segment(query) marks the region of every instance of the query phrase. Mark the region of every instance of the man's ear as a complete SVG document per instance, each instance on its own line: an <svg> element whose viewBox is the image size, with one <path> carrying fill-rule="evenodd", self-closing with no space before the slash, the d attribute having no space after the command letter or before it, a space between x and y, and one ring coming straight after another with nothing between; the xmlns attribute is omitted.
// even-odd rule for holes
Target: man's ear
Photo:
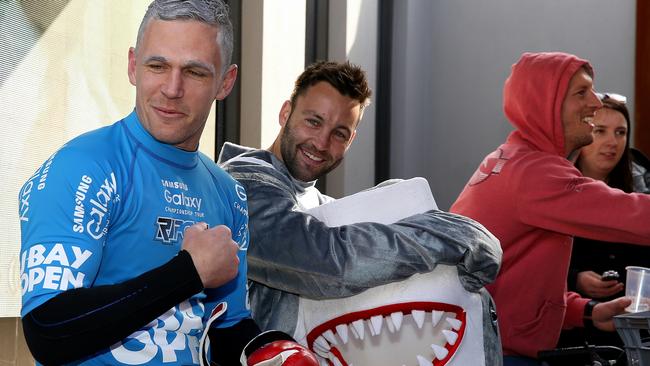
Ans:
<svg viewBox="0 0 650 366"><path fill-rule="evenodd" d="M130 47L128 53L128 75L130 83L134 86L136 86L136 52L134 47Z"/></svg>
<svg viewBox="0 0 650 366"><path fill-rule="evenodd" d="M238 66L232 63L225 72L223 78L220 88L216 96L215 100L222 100L229 95L233 88L237 77L238 71Z"/></svg>
<svg viewBox="0 0 650 366"><path fill-rule="evenodd" d="M279 124L283 127L285 126L290 116L292 111L292 107L291 102L290 100L286 100L283 104L280 111L279 116Z"/></svg>

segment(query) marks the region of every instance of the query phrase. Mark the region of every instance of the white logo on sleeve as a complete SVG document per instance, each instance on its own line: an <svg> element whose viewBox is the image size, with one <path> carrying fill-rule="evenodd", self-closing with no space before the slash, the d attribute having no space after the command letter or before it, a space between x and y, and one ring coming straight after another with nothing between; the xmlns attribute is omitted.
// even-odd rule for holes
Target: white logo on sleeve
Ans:
<svg viewBox="0 0 650 366"><path fill-rule="evenodd" d="M236 184L235 187L236 193L240 200L245 201L247 200L247 196L245 190L243 186L239 184Z"/></svg>
<svg viewBox="0 0 650 366"><path fill-rule="evenodd" d="M117 193L117 185L115 175L112 171L110 175L110 182L108 178L104 180L94 197L89 200L91 207L89 215L90 218L87 223L86 226L87 233L94 239L100 239L106 232L106 228L108 225L108 221L104 220L106 215L108 212L109 203L113 200L118 201L120 196Z"/></svg>
<svg viewBox="0 0 650 366"><path fill-rule="evenodd" d="M77 233L82 233L86 232L90 237L97 240L101 238L106 234L109 221L109 210L111 202L120 202L120 196L117 190L118 186L114 172L111 172L109 177L104 179L103 183L100 182L87 175L82 176L77 187L74 198L74 210L72 211L73 223L72 230ZM96 188L92 186L93 182L100 185Z"/></svg>
<svg viewBox="0 0 650 366"><path fill-rule="evenodd" d="M35 244L21 254L21 280L22 294L33 291L36 285L43 289L64 290L82 287L85 274L78 270L92 255L91 250L86 250L76 246L71 246L66 249L61 243L57 243L48 250L43 244Z"/></svg>

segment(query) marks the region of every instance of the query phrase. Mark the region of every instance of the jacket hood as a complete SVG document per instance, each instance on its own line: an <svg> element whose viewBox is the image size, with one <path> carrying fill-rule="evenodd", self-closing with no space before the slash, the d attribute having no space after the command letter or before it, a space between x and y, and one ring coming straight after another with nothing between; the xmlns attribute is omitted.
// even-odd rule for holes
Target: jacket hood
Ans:
<svg viewBox="0 0 650 366"><path fill-rule="evenodd" d="M505 83L503 95L505 115L516 130L509 135L508 140L523 140L539 150L564 156L564 137L561 113L563 104L571 78L581 67L585 66L593 77L593 70L589 62L570 54L555 52L545 52L543 53L524 53L517 63L513 65L511 73Z"/></svg>
<svg viewBox="0 0 650 366"><path fill-rule="evenodd" d="M253 148L243 146L228 142L225 142L223 146L219 155L217 163L222 164L231 159L239 155L249 152L257 150Z"/></svg>

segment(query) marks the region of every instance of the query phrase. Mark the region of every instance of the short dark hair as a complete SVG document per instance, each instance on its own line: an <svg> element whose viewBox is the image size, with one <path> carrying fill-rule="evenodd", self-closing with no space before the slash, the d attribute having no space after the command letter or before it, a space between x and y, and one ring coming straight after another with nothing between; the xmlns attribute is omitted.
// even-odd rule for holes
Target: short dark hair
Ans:
<svg viewBox="0 0 650 366"><path fill-rule="evenodd" d="M297 79L290 99L292 106L295 106L296 101L299 96L304 94L308 88L322 81L327 82L340 93L359 102L361 107L361 112L370 103L370 99L372 92L368 84L365 72L358 66L347 62L319 61L308 66Z"/></svg>

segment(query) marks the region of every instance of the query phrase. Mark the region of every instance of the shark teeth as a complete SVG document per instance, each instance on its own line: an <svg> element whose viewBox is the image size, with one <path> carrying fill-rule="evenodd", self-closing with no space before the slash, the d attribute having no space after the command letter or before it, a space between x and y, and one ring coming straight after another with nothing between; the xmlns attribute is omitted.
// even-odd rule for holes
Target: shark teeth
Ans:
<svg viewBox="0 0 650 366"><path fill-rule="evenodd" d="M413 310L411 313L412 316L418 327L419 328L421 329L423 327L425 316L425 312L420 310Z"/></svg>
<svg viewBox="0 0 650 366"><path fill-rule="evenodd" d="M392 323L393 324L396 331L399 331L401 328L403 317L403 313L401 312L395 312L390 314L390 323Z"/></svg>
<svg viewBox="0 0 650 366"><path fill-rule="evenodd" d="M380 315L375 316L371 317L370 322L371 320L371 330L373 330L374 335L378 335L380 334L383 322L383 317Z"/></svg>
<svg viewBox="0 0 650 366"><path fill-rule="evenodd" d="M330 354L330 352L326 352L324 351L318 347L314 346L312 349L312 351L322 358L328 359ZM320 364L320 361L319 362Z"/></svg>
<svg viewBox="0 0 650 366"><path fill-rule="evenodd" d="M431 366L431 361L427 360L427 359L420 355L416 355L416 356L418 363L419 366Z"/></svg>
<svg viewBox="0 0 650 366"><path fill-rule="evenodd" d="M319 348L326 353L327 353L331 350L331 346L323 336L319 336L315 341L314 343L315 347Z"/></svg>
<svg viewBox="0 0 650 366"><path fill-rule="evenodd" d="M385 321L386 327L390 333L399 332L402 326L405 313L401 311L395 311L381 315L373 315L368 318L355 320L350 323L337 324L334 328L325 330L313 340L311 347L318 356L320 365L328 365L341 366L346 365L353 366L343 359L339 359L340 351L332 352L333 346L349 344L349 334L351 330L355 342L364 341L366 326L372 337L380 335ZM434 354L429 354L429 358L419 354L415 354L418 366L431 366L437 360L442 360L447 358L450 352L454 352L461 338L460 331L464 324L464 316L458 320L459 313L449 313L439 310L427 311L415 309L409 312L416 326L420 329L424 327L426 316L431 316L430 326L437 329L446 341L446 345L433 344L429 345Z"/></svg>
<svg viewBox="0 0 650 366"><path fill-rule="evenodd" d="M456 342L458 338L458 333L455 332L450 330L442 330L442 332L445 337L445 338L449 344L454 345L455 345Z"/></svg>
<svg viewBox="0 0 650 366"><path fill-rule="evenodd" d="M395 325L394 325L392 320L388 317L387 316L386 326L387 324L387 328L391 334L396 332Z"/></svg>
<svg viewBox="0 0 650 366"><path fill-rule="evenodd" d="M347 344L348 342L348 326L344 324L340 324L335 327L337 334L343 343L343 344Z"/></svg>
<svg viewBox="0 0 650 366"><path fill-rule="evenodd" d="M338 342L332 330L327 330L327 331L322 334L322 335L329 343L334 345L338 345Z"/></svg>
<svg viewBox="0 0 650 366"><path fill-rule="evenodd" d="M356 339L364 340L364 327L363 320L357 320L353 322L352 321L352 326L351 328L352 332Z"/></svg>
<svg viewBox="0 0 650 366"><path fill-rule="evenodd" d="M370 334L373 338L374 337L380 334L376 333L375 328L374 329L372 322L371 324L371 320L368 320L367 322L367 326L370 332Z"/></svg>
<svg viewBox="0 0 650 366"><path fill-rule="evenodd" d="M452 327L453 329L457 331L461 328L462 324L463 323L459 320L454 318L449 318L449 316L446 320Z"/></svg>
<svg viewBox="0 0 650 366"><path fill-rule="evenodd" d="M431 312L432 318L432 326L437 326L441 319L444 313L445 312L439 311L435 311L435 310Z"/></svg>
<svg viewBox="0 0 650 366"><path fill-rule="evenodd" d="M343 366L343 365L339 359L335 356L331 354L330 355L328 359L334 366Z"/></svg>
<svg viewBox="0 0 650 366"><path fill-rule="evenodd" d="M448 355L448 350L445 348L438 345L432 344L431 347L433 349L436 359L442 360L443 359Z"/></svg>

